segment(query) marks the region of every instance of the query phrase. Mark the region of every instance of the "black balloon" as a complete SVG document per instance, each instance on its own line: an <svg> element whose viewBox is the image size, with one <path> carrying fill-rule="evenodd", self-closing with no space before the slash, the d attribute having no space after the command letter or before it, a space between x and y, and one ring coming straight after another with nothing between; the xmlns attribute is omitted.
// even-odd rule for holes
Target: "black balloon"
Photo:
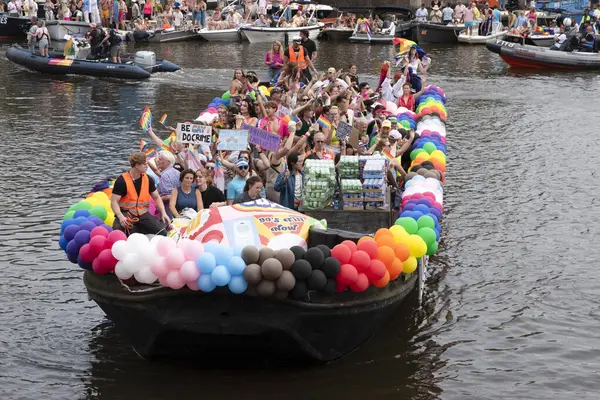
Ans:
<svg viewBox="0 0 600 400"><path fill-rule="evenodd" d="M326 258L321 269L322 269L326 277L330 278L334 278L339 274L341 265L339 261L335 258L331 257L327 257L329 258Z"/></svg>
<svg viewBox="0 0 600 400"><path fill-rule="evenodd" d="M416 173L421 167L421 165L420 164L416 164L412 167L411 167L409 172L414 172Z"/></svg>
<svg viewBox="0 0 600 400"><path fill-rule="evenodd" d="M322 290L325 286L327 282L327 279L323 271L316 269L318 270L313 270L310 276L307 281L308 288L311 290Z"/></svg>
<svg viewBox="0 0 600 400"><path fill-rule="evenodd" d="M423 161L421 164L422 167L429 169L431 169L427 167L434 167L433 163L430 161Z"/></svg>
<svg viewBox="0 0 600 400"><path fill-rule="evenodd" d="M325 258L327 258L331 256L331 249L327 246L323 244L316 246L318 248L323 252Z"/></svg>
<svg viewBox="0 0 600 400"><path fill-rule="evenodd" d="M313 269L319 269L322 265L324 261L325 257L323 253L319 248L315 247L311 248L309 248L304 256L304 259L309 262Z"/></svg>
<svg viewBox="0 0 600 400"><path fill-rule="evenodd" d="M298 246L294 246L289 249L294 253L295 259L295 260L299 260L303 259L306 252L305 251L302 247Z"/></svg>
<svg viewBox="0 0 600 400"><path fill-rule="evenodd" d="M336 292L337 287L337 283L335 279L329 278L325 286L322 291L327 294L335 294Z"/></svg>
<svg viewBox="0 0 600 400"><path fill-rule="evenodd" d="M297 299L304 299L308 291L308 288L305 282L301 281L297 281L295 286L289 293L292 298Z"/></svg>
<svg viewBox="0 0 600 400"><path fill-rule="evenodd" d="M305 281L311 274L312 268L309 262L305 260L297 260L292 264L291 271L297 281L300 280Z"/></svg>

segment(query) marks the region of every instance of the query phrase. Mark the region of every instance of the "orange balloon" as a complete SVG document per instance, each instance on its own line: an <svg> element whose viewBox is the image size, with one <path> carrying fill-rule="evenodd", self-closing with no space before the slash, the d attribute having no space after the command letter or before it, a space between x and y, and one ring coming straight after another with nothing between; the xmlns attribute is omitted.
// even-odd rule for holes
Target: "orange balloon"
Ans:
<svg viewBox="0 0 600 400"><path fill-rule="evenodd" d="M386 268L390 268L394 259L396 258L395 253L392 247L386 246L379 246L376 259L379 260L385 264Z"/></svg>
<svg viewBox="0 0 600 400"><path fill-rule="evenodd" d="M392 235L383 235L378 238L374 239L379 247L385 246L389 247L393 249L395 245L395 241Z"/></svg>
<svg viewBox="0 0 600 400"><path fill-rule="evenodd" d="M365 236L361 237L358 241L358 243L360 243L364 241L369 240L374 241L375 239L373 237L369 236Z"/></svg>
<svg viewBox="0 0 600 400"><path fill-rule="evenodd" d="M393 237L392 233L386 228L380 228L376 233L374 238L376 242L380 237L385 236L391 236Z"/></svg>
<svg viewBox="0 0 600 400"><path fill-rule="evenodd" d="M410 255L410 250L408 246L406 244L402 243L397 243L394 248L395 255L399 260L403 262L407 260Z"/></svg>
<svg viewBox="0 0 600 400"><path fill-rule="evenodd" d="M102 190L109 198L109 200L112 194L113 189L111 188L107 188Z"/></svg>
<svg viewBox="0 0 600 400"><path fill-rule="evenodd" d="M390 279L393 280L397 279L399 275L403 272L403 264L398 258L394 258L394 259L391 266L388 270L390 274Z"/></svg>
<svg viewBox="0 0 600 400"><path fill-rule="evenodd" d="M372 282L373 285L378 288L381 288L386 287L390 280L390 273L386 269L384 277L379 280Z"/></svg>

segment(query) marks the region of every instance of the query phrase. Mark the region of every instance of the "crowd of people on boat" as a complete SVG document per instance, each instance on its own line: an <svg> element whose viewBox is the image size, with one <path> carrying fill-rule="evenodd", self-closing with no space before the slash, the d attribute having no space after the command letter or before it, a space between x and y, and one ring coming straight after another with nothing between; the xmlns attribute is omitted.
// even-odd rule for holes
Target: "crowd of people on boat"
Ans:
<svg viewBox="0 0 600 400"><path fill-rule="evenodd" d="M391 185L400 186L410 164L410 158L405 155L415 138L414 130L404 128L388 110L388 101L414 111L416 101L422 92L427 70L421 65L415 47L403 57L400 70L393 72L387 60L382 67L387 73L376 87L361 78L356 65L329 67L323 74L316 69L313 62L318 56L318 52L306 31L285 50L279 42L274 43L265 58L267 67L278 69L279 75L271 89L262 88L257 73L239 68L234 71L228 89L228 104L219 104L217 116L210 122L215 141L206 148L178 143L171 135L170 151L162 150L148 165L144 153L136 153L130 158L131 168L145 170L145 174L134 173L132 184L119 181L112 193L125 197L124 203L130 202L130 191L145 187L144 201L149 201L150 195L155 190L164 206L148 207L154 216L152 221L144 220L145 227L156 232L159 220L182 216L186 208L198 211L204 208L223 206L264 198L292 209L302 211L304 175L303 166L306 159L333 160L337 166L342 155L368 155L385 153L391 155L388 178ZM280 136L279 151L272 151L253 145L242 151L217 151L220 129L240 129L249 125ZM356 130L356 141L337 137L337 129L343 122ZM120 227L143 222L133 221L120 211L119 204L115 204L114 210ZM163 141L151 128L148 133L157 147L163 145ZM413 85L412 75L419 75L418 86ZM150 176L149 181L143 184L141 180L145 176Z"/></svg>

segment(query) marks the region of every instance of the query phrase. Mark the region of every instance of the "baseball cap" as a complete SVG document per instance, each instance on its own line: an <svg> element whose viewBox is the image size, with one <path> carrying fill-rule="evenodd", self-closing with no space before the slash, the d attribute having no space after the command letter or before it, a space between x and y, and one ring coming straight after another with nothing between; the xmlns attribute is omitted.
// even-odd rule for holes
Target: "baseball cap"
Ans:
<svg viewBox="0 0 600 400"><path fill-rule="evenodd" d="M394 80L399 80L401 77L402 76L400 72L396 72L394 75Z"/></svg>
<svg viewBox="0 0 600 400"><path fill-rule="evenodd" d="M235 165L239 168L243 167L247 167L249 166L248 161L244 158L239 158Z"/></svg>
<svg viewBox="0 0 600 400"><path fill-rule="evenodd" d="M296 37L294 37L293 40L295 42L299 42L297 43L301 42L301 38L298 36Z"/></svg>
<svg viewBox="0 0 600 400"><path fill-rule="evenodd" d="M284 91L279 87L274 87L270 92L271 94L276 93L280 93Z"/></svg>
<svg viewBox="0 0 600 400"><path fill-rule="evenodd" d="M387 119L389 120L391 124L397 123L397 118L393 116L392 116L389 118Z"/></svg>
<svg viewBox="0 0 600 400"><path fill-rule="evenodd" d="M330 73L334 74L336 73L336 69L332 67L330 67L327 71L328 75Z"/></svg>
<svg viewBox="0 0 600 400"><path fill-rule="evenodd" d="M390 131L389 136L392 139L399 140L402 136L399 131L394 129Z"/></svg>
<svg viewBox="0 0 600 400"><path fill-rule="evenodd" d="M381 103L373 103L371 106L372 109L374 110L378 108L386 109L385 108L385 106Z"/></svg>
<svg viewBox="0 0 600 400"><path fill-rule="evenodd" d="M382 122L382 128L387 127L387 128L391 128L391 122L388 120L386 120Z"/></svg>

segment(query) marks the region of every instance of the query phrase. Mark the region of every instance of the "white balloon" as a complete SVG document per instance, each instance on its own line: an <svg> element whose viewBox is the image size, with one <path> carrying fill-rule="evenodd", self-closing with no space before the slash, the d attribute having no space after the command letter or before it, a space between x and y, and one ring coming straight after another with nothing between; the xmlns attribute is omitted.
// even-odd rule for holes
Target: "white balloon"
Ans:
<svg viewBox="0 0 600 400"><path fill-rule="evenodd" d="M124 240L119 240L114 243L111 249L111 253L116 259L121 261L126 257L129 252L130 254L130 249L128 243Z"/></svg>
<svg viewBox="0 0 600 400"><path fill-rule="evenodd" d="M122 261L118 261L115 267L115 274L118 278L122 280L126 280L132 277L134 275L131 273L129 273L125 267Z"/></svg>
<svg viewBox="0 0 600 400"><path fill-rule="evenodd" d="M141 264L146 265L150 265L157 256L155 248L153 247L149 244L142 246L142 248L138 250L137 255L138 253L139 259Z"/></svg>
<svg viewBox="0 0 600 400"><path fill-rule="evenodd" d="M134 274L135 279L139 282L145 284L151 284L155 282L158 278L157 276L153 274L151 270L148 266L145 266L142 268Z"/></svg>
<svg viewBox="0 0 600 400"><path fill-rule="evenodd" d="M136 253L129 253L122 262L124 267L126 271L132 275L140 270L142 265L140 261L139 255Z"/></svg>
<svg viewBox="0 0 600 400"><path fill-rule="evenodd" d="M128 237L127 241L130 245L132 249L137 249L149 244L149 240L145 235L138 233L133 233Z"/></svg>
<svg viewBox="0 0 600 400"><path fill-rule="evenodd" d="M150 240L150 246L155 249L158 243L162 240L163 236L159 235L154 235Z"/></svg>

